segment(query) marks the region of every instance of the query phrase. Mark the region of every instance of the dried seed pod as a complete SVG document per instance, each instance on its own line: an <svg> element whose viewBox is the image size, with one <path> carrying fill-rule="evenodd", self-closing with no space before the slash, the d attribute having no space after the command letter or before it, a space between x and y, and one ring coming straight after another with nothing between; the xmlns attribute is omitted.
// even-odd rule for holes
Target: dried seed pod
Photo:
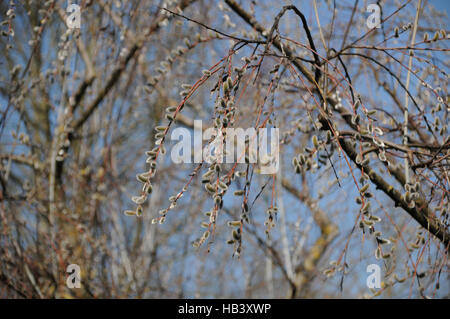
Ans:
<svg viewBox="0 0 450 319"><path fill-rule="evenodd" d="M218 195L214 197L214 201L216 205L220 205L222 201L222 200L221 196L218 196Z"/></svg>
<svg viewBox="0 0 450 319"><path fill-rule="evenodd" d="M156 165L156 163L154 159L150 157L146 160L146 163L150 164L150 167L153 169L155 169Z"/></svg>
<svg viewBox="0 0 450 319"><path fill-rule="evenodd" d="M326 144L330 144L332 140L332 133L329 131L327 131L326 134Z"/></svg>
<svg viewBox="0 0 450 319"><path fill-rule="evenodd" d="M151 194L152 192L152 185L149 183L145 183L143 187L143 192L148 193L146 194Z"/></svg>
<svg viewBox="0 0 450 319"><path fill-rule="evenodd" d="M273 68L268 72L271 74L276 73L278 70L280 66L280 64L275 64Z"/></svg>
<svg viewBox="0 0 450 319"><path fill-rule="evenodd" d="M187 48L190 48L191 46L190 40L188 38L184 38L184 40L183 41Z"/></svg>
<svg viewBox="0 0 450 319"><path fill-rule="evenodd" d="M367 201L363 207L362 206L361 211L364 215L368 215L370 208L370 201Z"/></svg>
<svg viewBox="0 0 450 319"><path fill-rule="evenodd" d="M303 154L299 154L299 161L300 165L304 165L306 162L306 158Z"/></svg>
<svg viewBox="0 0 450 319"><path fill-rule="evenodd" d="M228 188L228 186L224 183L220 181L218 183L219 188L220 188L226 191Z"/></svg>
<svg viewBox="0 0 450 319"><path fill-rule="evenodd" d="M325 275L328 277L330 277L334 275L335 274L335 270L334 268L331 268L324 270L323 273Z"/></svg>
<svg viewBox="0 0 450 319"><path fill-rule="evenodd" d="M357 154L356 159L355 157L355 161L357 164L361 164L362 160L362 158L360 154Z"/></svg>
<svg viewBox="0 0 450 319"><path fill-rule="evenodd" d="M383 254L382 257L384 259L389 259L391 257L391 253L385 253L387 254Z"/></svg>
<svg viewBox="0 0 450 319"><path fill-rule="evenodd" d="M238 171L235 173L236 177L245 177L247 175L245 171Z"/></svg>
<svg viewBox="0 0 450 319"><path fill-rule="evenodd" d="M376 259L380 259L382 258L382 254L381 249L382 248L378 247L377 248L375 251L375 255Z"/></svg>
<svg viewBox="0 0 450 319"><path fill-rule="evenodd" d="M162 75L168 72L167 71L167 70L163 68L159 67L155 70Z"/></svg>
<svg viewBox="0 0 450 319"><path fill-rule="evenodd" d="M226 95L229 91L230 89L228 82L229 81L225 81L223 84L223 90Z"/></svg>
<svg viewBox="0 0 450 319"><path fill-rule="evenodd" d="M231 77L229 76L227 79L227 83L230 90L233 88L233 81Z"/></svg>
<svg viewBox="0 0 450 319"><path fill-rule="evenodd" d="M384 134L381 128L377 127L374 127L374 132L378 135L382 136Z"/></svg>
<svg viewBox="0 0 450 319"><path fill-rule="evenodd" d="M361 162L361 166L363 166L363 167L368 165L370 161L370 158L368 157Z"/></svg>
<svg viewBox="0 0 450 319"><path fill-rule="evenodd" d="M376 239L379 244L384 245L392 243L390 241L390 240L383 238L379 238L377 237Z"/></svg>
<svg viewBox="0 0 450 319"><path fill-rule="evenodd" d="M432 41L437 41L439 38L439 31L436 31L433 37Z"/></svg>
<svg viewBox="0 0 450 319"><path fill-rule="evenodd" d="M351 123L354 125L358 125L360 121L360 117L358 113L357 115L353 115L351 119Z"/></svg>
<svg viewBox="0 0 450 319"><path fill-rule="evenodd" d="M144 174L138 174L137 173L136 178L139 182L146 183L148 179L148 177Z"/></svg>
<svg viewBox="0 0 450 319"><path fill-rule="evenodd" d="M124 213L126 216L135 216L136 212L132 210L125 210Z"/></svg>
<svg viewBox="0 0 450 319"><path fill-rule="evenodd" d="M157 151L155 151L151 150L153 151L148 151L147 150L146 155L151 157L154 158L157 156Z"/></svg>
<svg viewBox="0 0 450 319"><path fill-rule="evenodd" d="M141 205L138 205L136 209L136 215L137 217L141 217L143 212L143 209Z"/></svg>
<svg viewBox="0 0 450 319"><path fill-rule="evenodd" d="M213 170L209 170L204 174L203 173L202 178L205 179L210 178L213 174L214 176L214 172Z"/></svg>
<svg viewBox="0 0 450 319"><path fill-rule="evenodd" d="M178 106L169 106L171 107L167 107L165 110L166 113L172 113L176 111L177 107Z"/></svg>
<svg viewBox="0 0 450 319"><path fill-rule="evenodd" d="M372 139L372 141L373 141L376 146L377 144L377 146L382 148L386 146L385 145L383 141L378 138L374 136Z"/></svg>
<svg viewBox="0 0 450 319"><path fill-rule="evenodd" d="M234 192L235 197L236 196L240 196L244 195L244 190L238 190Z"/></svg>
<svg viewBox="0 0 450 319"><path fill-rule="evenodd" d="M364 218L363 223L368 226L373 226L374 224L374 222L366 219L365 220Z"/></svg>
<svg viewBox="0 0 450 319"><path fill-rule="evenodd" d="M411 202L412 199L411 194L408 190L404 195L404 198L407 203Z"/></svg>
<svg viewBox="0 0 450 319"><path fill-rule="evenodd" d="M189 94L189 90L184 90L179 93L179 94L181 97L185 97Z"/></svg>
<svg viewBox="0 0 450 319"><path fill-rule="evenodd" d="M318 139L316 135L313 135L312 140L312 142L315 148L317 149L319 146L319 144Z"/></svg>
<svg viewBox="0 0 450 319"><path fill-rule="evenodd" d="M402 283L405 281L406 281L407 277L401 278L398 277L397 274L394 274L394 277L397 282Z"/></svg>
<svg viewBox="0 0 450 319"><path fill-rule="evenodd" d="M372 215L368 218L371 220L375 222L380 222L381 220L381 218L377 216L373 215Z"/></svg>

